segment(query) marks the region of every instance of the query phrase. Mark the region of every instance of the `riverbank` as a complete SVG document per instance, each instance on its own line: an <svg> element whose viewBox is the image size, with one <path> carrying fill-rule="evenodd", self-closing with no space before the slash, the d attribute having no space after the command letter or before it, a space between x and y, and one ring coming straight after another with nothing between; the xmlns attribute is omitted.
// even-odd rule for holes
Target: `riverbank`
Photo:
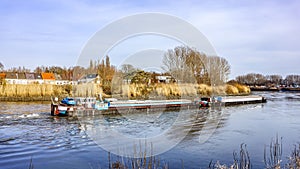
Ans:
<svg viewBox="0 0 300 169"><path fill-rule="evenodd" d="M215 95L221 96L232 95L230 96L243 95L250 95L250 88L239 84L228 84L221 86L217 86L213 87L209 85L203 84L153 84L149 85L143 84L113 85L111 88L112 91L109 95L104 93L101 85L97 84L89 83L90 84L68 85L37 84L12 84L0 85L0 101L51 101L51 97L57 97L62 98L67 96L76 97L95 97L101 93L104 98L108 98L113 97L122 100L136 99L141 100L154 99L152 100L169 99L175 99L186 98L193 99L197 97L207 97Z"/></svg>

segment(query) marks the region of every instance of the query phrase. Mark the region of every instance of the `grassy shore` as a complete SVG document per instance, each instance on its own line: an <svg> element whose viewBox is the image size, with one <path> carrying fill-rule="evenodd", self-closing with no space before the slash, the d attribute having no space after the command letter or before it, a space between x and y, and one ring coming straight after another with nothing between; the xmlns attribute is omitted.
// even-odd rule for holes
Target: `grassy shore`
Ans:
<svg viewBox="0 0 300 169"><path fill-rule="evenodd" d="M106 95L103 91L101 85L95 84L89 83L91 84L67 85L38 84L12 84L0 85L0 100L5 101L36 101L41 100L43 101L50 100L52 96L59 97L71 96L82 97L94 97L101 93L105 97L115 97L121 99L168 99L185 98L206 97L213 95L246 95L250 93L250 89L248 87L238 84L228 84L221 86L217 86L213 87L205 84L156 84L150 85L140 84L118 85L112 85L111 90L111 95Z"/></svg>

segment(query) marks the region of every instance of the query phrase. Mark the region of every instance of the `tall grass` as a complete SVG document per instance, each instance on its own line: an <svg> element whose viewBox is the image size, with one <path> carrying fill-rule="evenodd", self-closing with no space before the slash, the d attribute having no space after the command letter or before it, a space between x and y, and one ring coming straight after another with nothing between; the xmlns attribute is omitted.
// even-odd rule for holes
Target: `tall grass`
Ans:
<svg viewBox="0 0 300 169"><path fill-rule="evenodd" d="M67 85L62 85L42 84L6 84L4 85L0 85L0 96L3 97L43 97L52 96L65 95L69 95L69 88L71 88Z"/></svg>
<svg viewBox="0 0 300 169"><path fill-rule="evenodd" d="M298 146L295 145L295 147L291 154L289 158L289 163L288 161L287 168L289 169L293 169L298 168L296 169L300 168L300 144L296 145Z"/></svg>
<svg viewBox="0 0 300 169"><path fill-rule="evenodd" d="M83 84L73 85L73 90L72 92L74 96L81 97L94 97L98 95L99 94L103 94L103 91L100 85L92 83L87 83Z"/></svg>
<svg viewBox="0 0 300 169"><path fill-rule="evenodd" d="M267 169L280 169L281 167L282 148L282 137L279 142L278 136L276 136L276 140L275 141L271 141L271 144L269 146L269 152L265 146L264 153L264 162Z"/></svg>
<svg viewBox="0 0 300 169"><path fill-rule="evenodd" d="M149 85L141 84L131 84L123 85L117 90L112 92L114 97L118 97L134 99L140 98L144 99L155 98L164 98L168 99L177 98L193 97L202 96L206 97L214 95L242 95L249 94L251 90L247 87L239 84L234 85L228 84L221 86L214 86L214 87L204 84L175 84L177 83L169 84L164 84L160 83L160 84Z"/></svg>
<svg viewBox="0 0 300 169"><path fill-rule="evenodd" d="M134 150L134 157L131 158L127 157L126 158L118 156L116 160L112 160L111 154L112 153L108 152L108 168L111 169L156 169L160 168L164 169L168 169L169 167L168 163L164 162L159 158L155 156L146 157L146 151L142 151L140 146L140 151L136 153L136 147ZM265 147L264 152L264 157L265 167L263 168L270 169L278 169L282 168L293 169L300 169L300 144L295 147L288 159L288 163L284 165L282 163L282 138L279 142L278 135L275 140L270 142L269 149ZM252 162L249 153L247 149L246 144L241 144L239 152L233 152L233 164L230 165L222 164L219 161L215 162L211 161L208 165L208 169L252 169ZM33 169L34 167L32 157L29 164L29 169ZM184 162L181 161L182 165L175 168L181 168L183 169L189 166L184 166Z"/></svg>
<svg viewBox="0 0 300 169"><path fill-rule="evenodd" d="M176 84L178 83L166 84L160 83L158 84L153 84L149 85L143 84L133 84L114 86L111 87L112 91L112 95L118 97L132 99L159 99L163 98L166 99L172 99L190 97L204 96L219 95L232 95L249 94L251 90L247 87L239 84L227 84L223 86L214 86L214 87L204 84ZM94 97L101 93L103 97L111 97L110 95L106 95L103 91L101 85L90 83L87 84L69 85L36 84L10 84L0 85L0 97L40 97L63 96L92 97Z"/></svg>

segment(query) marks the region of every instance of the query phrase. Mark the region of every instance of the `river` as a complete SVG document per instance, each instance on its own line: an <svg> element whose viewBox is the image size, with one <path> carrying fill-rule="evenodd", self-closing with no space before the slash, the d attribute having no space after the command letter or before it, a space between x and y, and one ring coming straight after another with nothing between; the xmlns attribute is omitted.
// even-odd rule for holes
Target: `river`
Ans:
<svg viewBox="0 0 300 169"><path fill-rule="evenodd" d="M264 168L264 149L278 135L282 140L283 153L281 158L283 163L287 162L288 157L296 144L300 142L300 93L268 92L257 92L256 94L265 96L268 101L262 104L255 104L195 110L178 110L159 112L147 112L122 115L108 115L90 114L85 116L84 112L75 117L50 117L50 103L40 102L29 103L21 102L1 102L0 109L0 169L20 169L29 168L31 161L35 169L67 169L72 168L77 169L89 169L108 168L109 161L125 161L130 159L122 156L134 157L156 155L157 160L162 164L166 164L171 168L207 168L211 161L229 165L233 163L233 152L239 152L242 143L246 144L253 168Z"/></svg>

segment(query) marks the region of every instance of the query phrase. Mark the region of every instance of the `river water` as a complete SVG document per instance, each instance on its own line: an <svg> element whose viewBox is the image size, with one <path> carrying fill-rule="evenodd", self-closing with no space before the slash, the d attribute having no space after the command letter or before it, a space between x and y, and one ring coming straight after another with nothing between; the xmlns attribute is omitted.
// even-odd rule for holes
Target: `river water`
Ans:
<svg viewBox="0 0 300 169"><path fill-rule="evenodd" d="M265 96L269 102L262 104L255 104L194 110L180 110L153 112L146 112L121 115L103 115L81 112L75 117L50 117L50 103L23 103L1 102L0 109L0 169L6 169L29 168L31 159L35 169L67 169L72 168L77 169L89 169L108 168L109 161L126 160L125 156L134 157L155 155L161 164L166 164L171 168L207 168L211 161L229 165L233 163L233 152L239 152L241 143L246 144L253 168L264 168L264 149L277 135L282 138L283 153L281 159L285 164L293 148L300 140L300 93L263 92L253 93Z"/></svg>

